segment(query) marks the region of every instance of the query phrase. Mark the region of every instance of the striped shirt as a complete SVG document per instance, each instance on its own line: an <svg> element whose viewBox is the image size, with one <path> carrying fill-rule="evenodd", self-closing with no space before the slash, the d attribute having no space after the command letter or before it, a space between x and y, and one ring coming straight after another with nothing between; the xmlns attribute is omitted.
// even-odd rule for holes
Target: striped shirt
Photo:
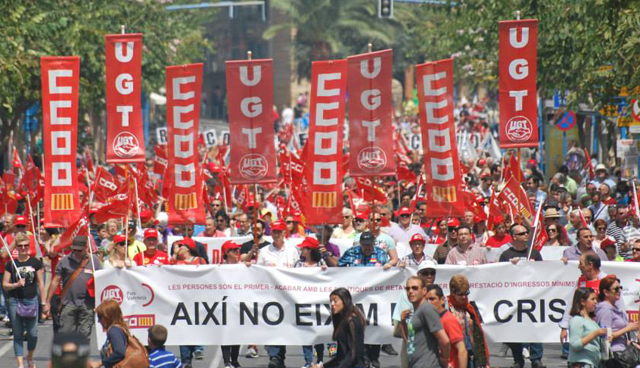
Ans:
<svg viewBox="0 0 640 368"><path fill-rule="evenodd" d="M149 355L149 360L150 364L149 368L182 368L182 363L178 360L174 354L166 350L158 348L152 351Z"/></svg>
<svg viewBox="0 0 640 368"><path fill-rule="evenodd" d="M621 256L626 259L630 257L629 252L622 252L620 248L622 244L627 243L629 240L626 233L625 229L630 226L619 227L617 221L613 221L615 222L610 223L606 231L606 235L613 237L616 241L617 252Z"/></svg>

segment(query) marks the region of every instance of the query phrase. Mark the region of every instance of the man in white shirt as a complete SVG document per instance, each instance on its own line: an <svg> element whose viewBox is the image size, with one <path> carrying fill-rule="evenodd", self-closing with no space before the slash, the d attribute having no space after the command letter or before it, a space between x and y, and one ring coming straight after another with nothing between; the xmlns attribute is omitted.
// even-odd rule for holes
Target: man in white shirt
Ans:
<svg viewBox="0 0 640 368"><path fill-rule="evenodd" d="M283 230L278 230L274 227L272 233L273 243L259 250L257 265L273 267L287 267L292 268L299 259L299 253L295 246L286 245L284 241L285 235ZM284 368L286 350L286 346L266 346L269 356L269 361L268 368Z"/></svg>
<svg viewBox="0 0 640 368"><path fill-rule="evenodd" d="M414 234L420 234L423 238L427 237L423 229L419 225L411 224L411 218L412 212L410 208L406 207L403 207L398 210L398 223L392 223L391 227L389 231L389 235L393 238L396 243L408 243Z"/></svg>

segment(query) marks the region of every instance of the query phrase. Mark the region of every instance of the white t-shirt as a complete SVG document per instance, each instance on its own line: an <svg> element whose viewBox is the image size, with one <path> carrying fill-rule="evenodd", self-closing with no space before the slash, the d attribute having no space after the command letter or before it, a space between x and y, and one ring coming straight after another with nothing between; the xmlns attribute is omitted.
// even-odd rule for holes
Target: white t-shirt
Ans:
<svg viewBox="0 0 640 368"><path fill-rule="evenodd" d="M261 249L258 256L257 265L260 265L272 267L294 267L296 262L299 260L299 253L296 246L288 246L285 244L279 251L272 243L270 245Z"/></svg>

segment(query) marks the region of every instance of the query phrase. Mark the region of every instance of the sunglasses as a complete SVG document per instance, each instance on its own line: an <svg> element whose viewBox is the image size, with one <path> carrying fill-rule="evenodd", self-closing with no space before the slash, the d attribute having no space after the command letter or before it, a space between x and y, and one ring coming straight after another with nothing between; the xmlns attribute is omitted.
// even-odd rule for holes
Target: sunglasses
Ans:
<svg viewBox="0 0 640 368"><path fill-rule="evenodd" d="M351 216L343 216L343 219L347 220L351 219Z"/></svg>
<svg viewBox="0 0 640 368"><path fill-rule="evenodd" d="M453 232L456 231L456 228L454 227L449 227L448 230L449 232Z"/></svg>
<svg viewBox="0 0 640 368"><path fill-rule="evenodd" d="M375 219L373 220L377 223L380 223L381 221L381 219L377 218L379 219Z"/></svg>
<svg viewBox="0 0 640 368"><path fill-rule="evenodd" d="M469 290L465 292L457 292L453 294L460 297L466 297L470 295L470 291Z"/></svg>
<svg viewBox="0 0 640 368"><path fill-rule="evenodd" d="M640 252L640 248L632 248L632 252Z"/></svg>
<svg viewBox="0 0 640 368"><path fill-rule="evenodd" d="M215 203L213 204L212 205L212 206L217 207L221 207L221 204L217 204Z"/></svg>
<svg viewBox="0 0 640 368"><path fill-rule="evenodd" d="M424 270L426 271L421 271L417 273L421 276L434 276L436 275L436 271L434 270Z"/></svg>
<svg viewBox="0 0 640 368"><path fill-rule="evenodd" d="M622 289L623 291L623 287L622 286L618 286L618 287L610 289L611 291L616 293L621 291Z"/></svg>
<svg viewBox="0 0 640 368"><path fill-rule="evenodd" d="M18 244L17 247L20 248L27 248L31 245L29 244Z"/></svg>
<svg viewBox="0 0 640 368"><path fill-rule="evenodd" d="M408 218L412 215L406 214L404 214L399 216L402 218Z"/></svg>
<svg viewBox="0 0 640 368"><path fill-rule="evenodd" d="M117 246L125 246L126 243L122 242L114 244Z"/></svg>
<svg viewBox="0 0 640 368"><path fill-rule="evenodd" d="M413 290L413 291L417 291L420 290L421 287L419 286L409 286L405 287L405 289L407 292Z"/></svg>
<svg viewBox="0 0 640 368"><path fill-rule="evenodd" d="M295 222L293 221L286 221L286 224L292 224Z"/></svg>
<svg viewBox="0 0 640 368"><path fill-rule="evenodd" d="M548 233L555 232L553 233L558 232L557 229L549 229L546 231L550 232Z"/></svg>
<svg viewBox="0 0 640 368"><path fill-rule="evenodd" d="M529 231L524 231L526 232L515 233L514 235L518 236L527 235L529 234Z"/></svg>

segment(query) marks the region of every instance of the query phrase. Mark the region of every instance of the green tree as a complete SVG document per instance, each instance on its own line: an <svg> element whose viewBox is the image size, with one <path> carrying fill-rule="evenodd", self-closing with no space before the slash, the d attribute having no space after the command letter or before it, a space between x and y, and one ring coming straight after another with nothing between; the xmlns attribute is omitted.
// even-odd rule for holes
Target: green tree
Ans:
<svg viewBox="0 0 640 368"><path fill-rule="evenodd" d="M105 123L101 118L105 105L104 54L105 34L120 33L120 25L125 25L127 33L144 33L143 46L142 69L143 91L149 92L157 90L164 85L164 66L204 60L204 53L212 50L212 43L203 36L203 20L210 19L216 12L212 9L193 11L166 11L164 3L154 0L101 0L83 1L61 0L0 0L4 15L0 20L0 37L3 41L0 45L0 115L2 143L4 148L12 131L16 133L26 108L41 98L40 57L48 55L77 55L81 57L79 107L79 127L94 143L94 149L102 155L104 147Z"/></svg>

